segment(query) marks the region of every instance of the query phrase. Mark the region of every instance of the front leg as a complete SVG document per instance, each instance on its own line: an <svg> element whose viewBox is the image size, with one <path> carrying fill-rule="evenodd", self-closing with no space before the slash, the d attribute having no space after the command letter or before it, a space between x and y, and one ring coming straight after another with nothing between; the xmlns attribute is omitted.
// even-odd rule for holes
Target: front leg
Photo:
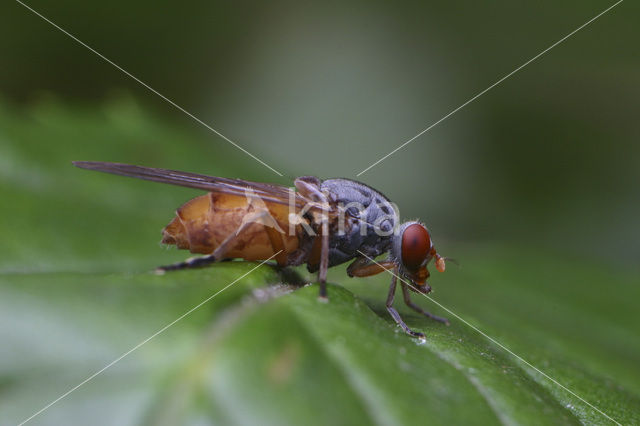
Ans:
<svg viewBox="0 0 640 426"><path fill-rule="evenodd" d="M402 319L397 311L393 306L394 299L396 287L398 269L397 266L394 270L394 274L390 285L388 297L386 303L386 307L388 311L397 324L408 334L414 337L424 339L425 335L420 332L416 332L410 329Z"/></svg>
<svg viewBox="0 0 640 426"><path fill-rule="evenodd" d="M350 264L347 269L347 274L351 277L366 277L375 275L385 271L392 269L396 266L394 262L388 260L380 262L371 262L368 258L364 257L359 257Z"/></svg>
<svg viewBox="0 0 640 426"><path fill-rule="evenodd" d="M401 283L405 304L415 311L427 317L442 323L449 325L449 321L445 318L434 315L424 310L419 306L413 303L411 300L408 286L403 282Z"/></svg>

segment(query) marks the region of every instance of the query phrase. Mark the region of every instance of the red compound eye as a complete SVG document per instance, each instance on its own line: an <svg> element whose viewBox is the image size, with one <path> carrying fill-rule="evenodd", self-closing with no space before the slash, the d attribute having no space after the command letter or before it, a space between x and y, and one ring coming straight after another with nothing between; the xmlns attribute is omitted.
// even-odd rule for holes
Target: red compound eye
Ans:
<svg viewBox="0 0 640 426"><path fill-rule="evenodd" d="M401 253L403 265L409 270L414 271L418 270L427 257L431 248L431 243L430 236L425 227L420 224L416 223L408 226L404 231L402 236Z"/></svg>

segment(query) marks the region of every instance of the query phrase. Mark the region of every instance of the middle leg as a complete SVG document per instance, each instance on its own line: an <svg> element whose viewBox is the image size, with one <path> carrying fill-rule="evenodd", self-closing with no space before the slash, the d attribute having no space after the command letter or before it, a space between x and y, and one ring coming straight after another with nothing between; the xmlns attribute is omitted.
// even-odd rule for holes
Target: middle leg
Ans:
<svg viewBox="0 0 640 426"><path fill-rule="evenodd" d="M321 300L327 301L327 293L326 282L328 269L329 257L329 237L328 232L324 232L325 230L324 228L321 238L321 252L319 269L318 274L318 279L320 287L319 294L320 301Z"/></svg>

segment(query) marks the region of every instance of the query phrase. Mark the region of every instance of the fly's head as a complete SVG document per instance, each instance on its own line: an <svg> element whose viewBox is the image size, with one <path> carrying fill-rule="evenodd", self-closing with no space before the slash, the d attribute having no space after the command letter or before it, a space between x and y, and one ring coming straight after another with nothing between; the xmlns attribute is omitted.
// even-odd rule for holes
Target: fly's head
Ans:
<svg viewBox="0 0 640 426"><path fill-rule="evenodd" d="M398 265L401 275L409 280L414 288L411 289L425 294L431 292L431 287L427 284L427 280L430 275L427 266L431 259L435 259L435 267L440 272L444 272L445 268L445 259L437 253L431 239L429 232L425 226L418 222L407 222L399 226L399 231L394 237L391 252L392 256Z"/></svg>

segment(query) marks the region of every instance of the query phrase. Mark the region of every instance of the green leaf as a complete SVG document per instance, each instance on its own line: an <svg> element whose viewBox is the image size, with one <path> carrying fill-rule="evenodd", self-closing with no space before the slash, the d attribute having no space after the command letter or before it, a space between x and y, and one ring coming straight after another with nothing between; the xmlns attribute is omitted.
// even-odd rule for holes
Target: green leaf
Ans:
<svg viewBox="0 0 640 426"><path fill-rule="evenodd" d="M390 277L386 274L370 279L348 279L341 266L331 270L328 304L318 301L316 285L301 287L266 264L251 272L257 263L224 262L205 269L156 276L150 272L155 266L184 259L188 253L158 247L159 231L170 219L175 208L198 192L73 169L71 160L109 160L181 169L219 175L260 179L249 161L223 143L146 115L129 99L117 99L100 109L63 107L50 100L21 113L0 105L0 236L0 424L14 424L26 419L121 356L126 356L32 419L32 424L372 424L610 424L608 419L582 399L622 424L640 423L640 328L634 303L640 296L638 270L618 270L514 245L483 246L439 243L440 251L461 259L463 266L432 277L433 301L414 293L416 303L451 320L450 328L424 318L403 306L400 293L395 303L408 325L427 334L427 341L415 340L402 333L386 312L384 304ZM183 317L187 312L250 271L248 275ZM504 345L513 355L483 335L480 331ZM589 288L586 282L602 282L601 288ZM299 269L306 281L314 279ZM442 310L434 300L457 315ZM553 382L542 371L572 392Z"/></svg>

